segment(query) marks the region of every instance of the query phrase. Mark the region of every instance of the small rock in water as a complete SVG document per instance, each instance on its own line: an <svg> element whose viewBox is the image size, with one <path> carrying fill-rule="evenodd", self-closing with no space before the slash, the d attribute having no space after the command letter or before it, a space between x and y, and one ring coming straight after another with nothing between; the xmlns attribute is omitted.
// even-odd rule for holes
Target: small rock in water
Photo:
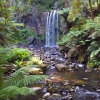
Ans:
<svg viewBox="0 0 100 100"><path fill-rule="evenodd" d="M76 85L75 92L80 90L79 86L77 86Z"/></svg>
<svg viewBox="0 0 100 100"><path fill-rule="evenodd" d="M55 97L61 97L61 95L59 94L54 93L50 96Z"/></svg>
<svg viewBox="0 0 100 100"><path fill-rule="evenodd" d="M83 68L85 66L82 64L78 64L78 67Z"/></svg>
<svg viewBox="0 0 100 100"><path fill-rule="evenodd" d="M81 80L76 80L74 83L74 85L82 86L86 84L85 81Z"/></svg>
<svg viewBox="0 0 100 100"><path fill-rule="evenodd" d="M100 92L100 89L95 90L98 92Z"/></svg>
<svg viewBox="0 0 100 100"><path fill-rule="evenodd" d="M44 99L48 98L51 94L48 92L43 95L43 99Z"/></svg>
<svg viewBox="0 0 100 100"><path fill-rule="evenodd" d="M83 78L83 80L88 81L90 79L88 78Z"/></svg>
<svg viewBox="0 0 100 100"><path fill-rule="evenodd" d="M56 93L52 94L49 98L48 96L47 100L61 100L61 95L59 94L54 94Z"/></svg>
<svg viewBox="0 0 100 100"><path fill-rule="evenodd" d="M41 91L44 93L48 92L47 91L47 88L46 87Z"/></svg>
<svg viewBox="0 0 100 100"><path fill-rule="evenodd" d="M72 100L69 98L72 98L70 94L66 95L68 96L61 97L63 98L60 100Z"/></svg>
<svg viewBox="0 0 100 100"><path fill-rule="evenodd" d="M29 68L29 73L33 75L36 74L43 74L42 70L39 68Z"/></svg>
<svg viewBox="0 0 100 100"><path fill-rule="evenodd" d="M58 71L66 71L65 68L66 70L66 65L64 64L57 64L56 67Z"/></svg>
<svg viewBox="0 0 100 100"><path fill-rule="evenodd" d="M65 85L69 85L69 80L65 80L65 81L64 85L67 86Z"/></svg>
<svg viewBox="0 0 100 100"><path fill-rule="evenodd" d="M84 71L87 72L88 72L88 73L93 71L93 68L88 68Z"/></svg>

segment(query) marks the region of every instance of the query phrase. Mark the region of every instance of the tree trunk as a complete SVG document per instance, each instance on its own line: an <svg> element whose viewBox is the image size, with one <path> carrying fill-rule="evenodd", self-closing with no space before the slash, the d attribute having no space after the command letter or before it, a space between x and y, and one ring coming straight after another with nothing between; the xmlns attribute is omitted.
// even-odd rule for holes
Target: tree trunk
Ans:
<svg viewBox="0 0 100 100"><path fill-rule="evenodd" d="M92 20L94 20L94 13L93 12L91 0L89 0L90 11Z"/></svg>
<svg viewBox="0 0 100 100"><path fill-rule="evenodd" d="M97 4L97 8L99 4L98 0L96 0Z"/></svg>

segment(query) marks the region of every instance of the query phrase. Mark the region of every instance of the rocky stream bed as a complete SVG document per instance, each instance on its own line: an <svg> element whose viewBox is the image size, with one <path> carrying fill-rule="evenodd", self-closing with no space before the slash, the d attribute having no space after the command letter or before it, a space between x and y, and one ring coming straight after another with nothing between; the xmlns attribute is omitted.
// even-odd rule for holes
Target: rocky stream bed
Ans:
<svg viewBox="0 0 100 100"><path fill-rule="evenodd" d="M16 100L100 100L100 72L99 68L92 68L86 69L85 65L79 63L63 56L61 54L56 48L47 48L42 47L38 49L32 48L29 49L33 52L33 56L41 58L44 62L45 68L42 73L49 76L49 78L39 84L32 87L32 88L35 87L34 89L36 90L37 95L30 95L26 97L20 97L17 99L13 99Z"/></svg>

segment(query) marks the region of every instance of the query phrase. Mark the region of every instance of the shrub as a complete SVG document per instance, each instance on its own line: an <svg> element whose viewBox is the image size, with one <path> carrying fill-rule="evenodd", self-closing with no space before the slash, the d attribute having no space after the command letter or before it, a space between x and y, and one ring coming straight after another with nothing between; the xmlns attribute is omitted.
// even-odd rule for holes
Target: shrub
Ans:
<svg viewBox="0 0 100 100"><path fill-rule="evenodd" d="M43 62L40 58L36 57L32 57L28 63L28 65L38 65L38 67L43 67Z"/></svg>
<svg viewBox="0 0 100 100"><path fill-rule="evenodd" d="M10 52L8 56L8 61L11 62L19 61L23 61L27 60L30 56L31 53L30 52L28 49L18 48L14 48L11 50L11 54Z"/></svg>

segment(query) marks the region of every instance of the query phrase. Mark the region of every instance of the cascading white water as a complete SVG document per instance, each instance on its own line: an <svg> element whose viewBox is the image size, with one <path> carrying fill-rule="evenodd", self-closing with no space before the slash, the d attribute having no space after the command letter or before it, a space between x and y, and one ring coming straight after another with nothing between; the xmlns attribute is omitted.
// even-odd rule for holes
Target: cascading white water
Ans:
<svg viewBox="0 0 100 100"><path fill-rule="evenodd" d="M58 31L58 15L56 10L53 10L47 14L46 28L46 47L55 47L56 45L56 41L57 41L59 36Z"/></svg>

